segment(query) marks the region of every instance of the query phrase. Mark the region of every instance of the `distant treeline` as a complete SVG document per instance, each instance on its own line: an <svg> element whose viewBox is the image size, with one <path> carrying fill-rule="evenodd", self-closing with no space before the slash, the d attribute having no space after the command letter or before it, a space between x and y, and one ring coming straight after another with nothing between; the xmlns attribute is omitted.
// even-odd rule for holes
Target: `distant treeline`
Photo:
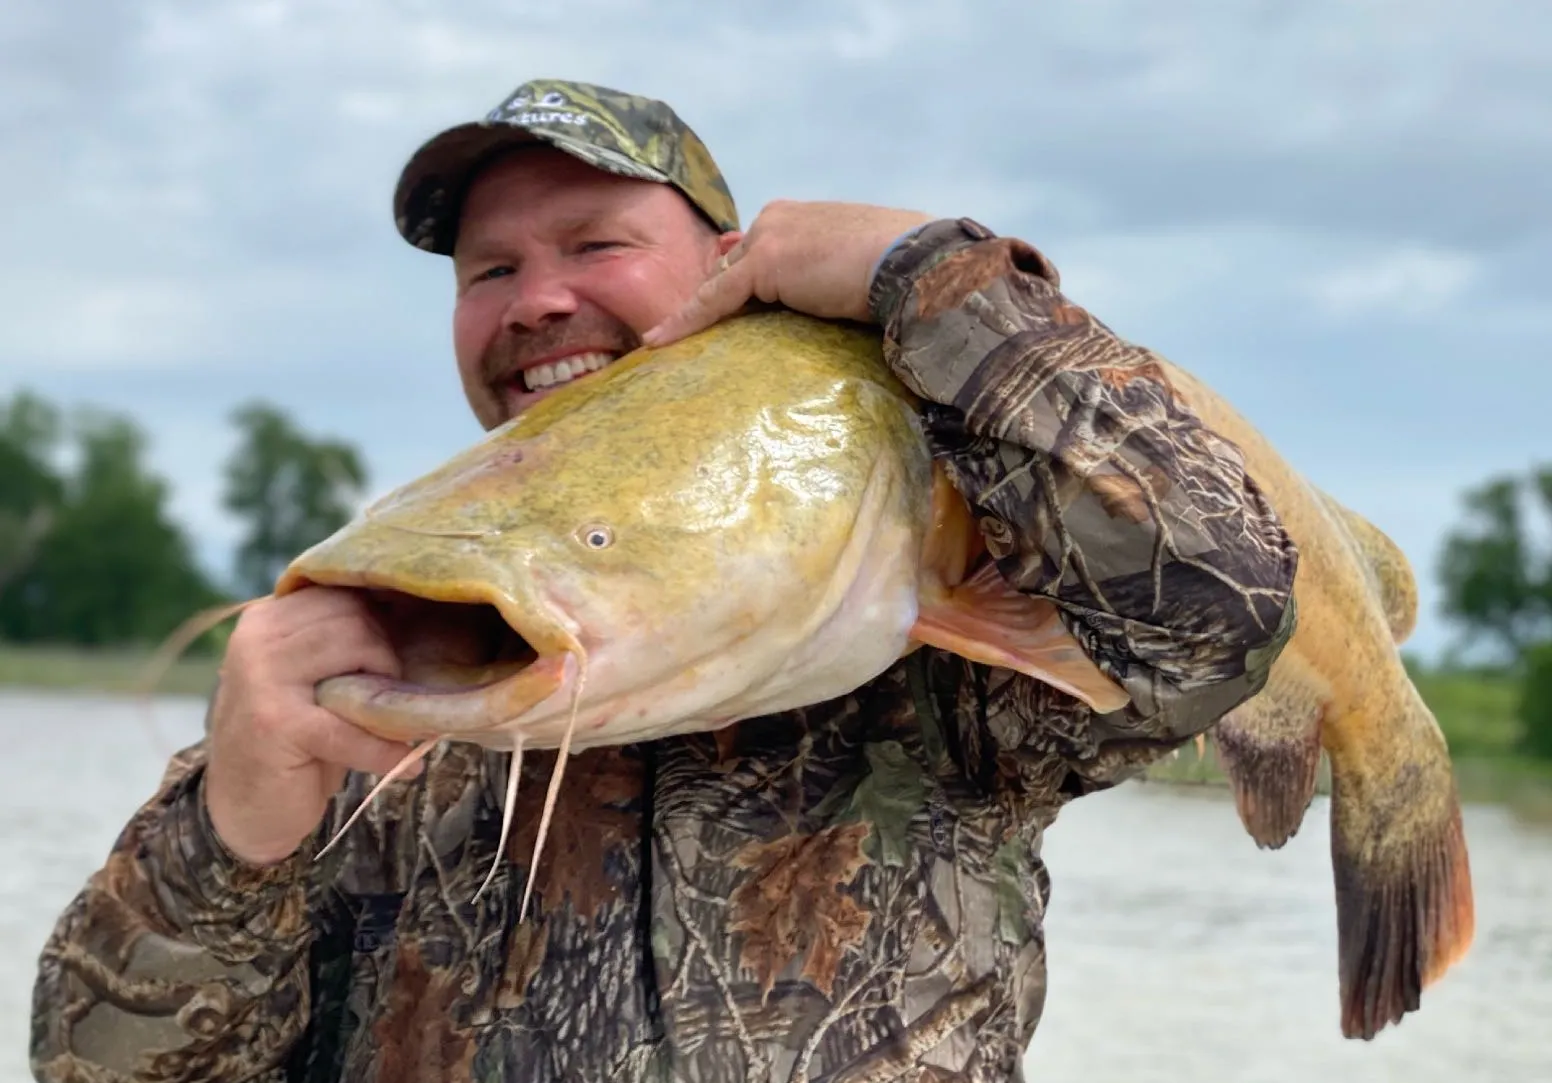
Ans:
<svg viewBox="0 0 1552 1083"><path fill-rule="evenodd" d="M167 484L145 465L146 435L131 418L93 408L66 412L25 390L0 403L0 642L64 644L93 647L149 645L159 641L191 613L221 601L266 593L287 561L349 520L368 482L359 450L338 440L309 436L274 405L253 401L232 413L239 443L223 466L223 505L243 526L232 568L221 573L199 567L186 531L169 513ZM1552 544L1552 465L1495 477L1462 495L1462 522L1448 533L1436 573L1443 589L1445 615L1459 634L1460 648L1486 648L1490 669L1519 683L1524 748L1552 760Z"/></svg>
<svg viewBox="0 0 1552 1083"><path fill-rule="evenodd" d="M243 532L232 569L201 568L186 530L170 513L168 485L146 466L147 435L131 417L90 407L68 413L38 395L24 391L0 402L0 642L65 644L92 647L151 645L197 610L229 599L264 594L288 559L347 522L368 481L360 452L340 441L309 438L278 408L257 401L231 415L240 441L224 465L223 506L242 523Z"/></svg>
<svg viewBox="0 0 1552 1083"><path fill-rule="evenodd" d="M1552 760L1552 542L1552 466L1538 466L1521 475L1507 474L1492 478L1463 494L1464 522L1447 534L1438 571L1444 595L1443 611L1461 633L1462 644L1485 644L1498 665L1518 683L1522 747L1537 758Z"/></svg>

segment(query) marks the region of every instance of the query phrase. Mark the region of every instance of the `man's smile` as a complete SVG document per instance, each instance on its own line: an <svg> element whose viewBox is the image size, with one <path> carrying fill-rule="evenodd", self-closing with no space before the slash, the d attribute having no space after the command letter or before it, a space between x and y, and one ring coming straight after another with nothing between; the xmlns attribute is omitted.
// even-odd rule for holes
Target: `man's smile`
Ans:
<svg viewBox="0 0 1552 1083"><path fill-rule="evenodd" d="M611 351L585 351L551 361L543 361L523 369L516 375L515 382L520 382L522 390L535 392L570 382L586 374L600 370L614 360L619 355Z"/></svg>
<svg viewBox="0 0 1552 1083"><path fill-rule="evenodd" d="M526 362L491 384L493 392L503 405L507 417L516 416L556 390L604 369L626 351L590 348L546 356Z"/></svg>

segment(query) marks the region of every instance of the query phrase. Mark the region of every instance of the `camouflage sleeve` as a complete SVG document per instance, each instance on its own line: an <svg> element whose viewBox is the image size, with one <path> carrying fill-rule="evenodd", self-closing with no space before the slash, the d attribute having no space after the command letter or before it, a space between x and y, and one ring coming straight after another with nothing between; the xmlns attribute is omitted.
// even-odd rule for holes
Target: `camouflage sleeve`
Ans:
<svg viewBox="0 0 1552 1083"><path fill-rule="evenodd" d="M202 742L175 755L155 795L137 812L116 841L104 863L64 912L42 950L34 990L30 1054L35 1077L43 1081L264 1079L275 1073L306 1022L309 928L306 848L289 861L263 869L242 863L224 849L207 819L201 792L205 751Z"/></svg>
<svg viewBox="0 0 1552 1083"><path fill-rule="evenodd" d="M1259 690L1295 623L1291 595L1297 551L1260 488L1247 474L1240 449L1204 425L1176 395L1157 355L1127 343L1061 294L1056 269L1033 247L962 219L936 221L904 237L879 264L870 299L893 371L920 397L934 452L973 507L1000 570L1017 588L1049 597L1097 664L1126 687L1134 703L1101 723L1082 717L1088 709L1053 689L1019 689L1025 712L1064 715L1074 736L1065 753L1080 760L1102 755L1105 734L1142 734L1183 741Z"/></svg>

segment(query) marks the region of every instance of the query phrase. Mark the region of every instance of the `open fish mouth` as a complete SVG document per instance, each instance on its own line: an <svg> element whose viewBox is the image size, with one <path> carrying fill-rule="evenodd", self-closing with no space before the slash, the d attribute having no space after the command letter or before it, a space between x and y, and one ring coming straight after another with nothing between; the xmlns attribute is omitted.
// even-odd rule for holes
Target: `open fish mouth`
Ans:
<svg viewBox="0 0 1552 1083"><path fill-rule="evenodd" d="M441 585L435 591L389 576L301 567L283 577L275 590L278 596L313 585L357 591L387 638L400 665L399 676L356 672L320 681L314 694L319 705L383 739L412 742L451 736L504 748L511 743L510 725L561 689L567 677L569 650L555 648L556 635L536 623L507 598L477 588Z"/></svg>
<svg viewBox="0 0 1552 1083"><path fill-rule="evenodd" d="M505 854L528 735L522 718L566 686L571 662L581 666L569 694L569 716L560 737L556 761L540 817L530 869L537 868L554 810L577 717L586 673L586 654L575 638L542 616L541 607L523 604L481 577L440 576L428 585L412 572L364 572L305 555L280 577L274 593L277 597L312 585L357 590L382 628L400 662L401 676L354 674L322 680L314 691L318 704L379 737L417 744L377 785L318 855L334 847L382 790L447 738L511 751L500 838L486 878L474 895L476 900L493 881ZM518 910L519 922L526 915L536 881L529 875Z"/></svg>

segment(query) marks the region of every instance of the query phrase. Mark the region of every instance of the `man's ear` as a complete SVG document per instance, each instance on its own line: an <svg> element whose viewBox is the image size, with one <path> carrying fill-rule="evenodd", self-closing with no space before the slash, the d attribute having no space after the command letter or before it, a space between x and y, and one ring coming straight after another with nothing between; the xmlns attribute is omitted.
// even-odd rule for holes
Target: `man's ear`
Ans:
<svg viewBox="0 0 1552 1083"><path fill-rule="evenodd" d="M743 231L729 231L719 235L716 244L716 249L718 258L727 254L743 239L744 235Z"/></svg>
<svg viewBox="0 0 1552 1083"><path fill-rule="evenodd" d="M719 261L725 256L743 239L744 233L740 231L729 231L722 233L716 234L711 250L705 258L704 275L709 278L716 274L719 268Z"/></svg>

